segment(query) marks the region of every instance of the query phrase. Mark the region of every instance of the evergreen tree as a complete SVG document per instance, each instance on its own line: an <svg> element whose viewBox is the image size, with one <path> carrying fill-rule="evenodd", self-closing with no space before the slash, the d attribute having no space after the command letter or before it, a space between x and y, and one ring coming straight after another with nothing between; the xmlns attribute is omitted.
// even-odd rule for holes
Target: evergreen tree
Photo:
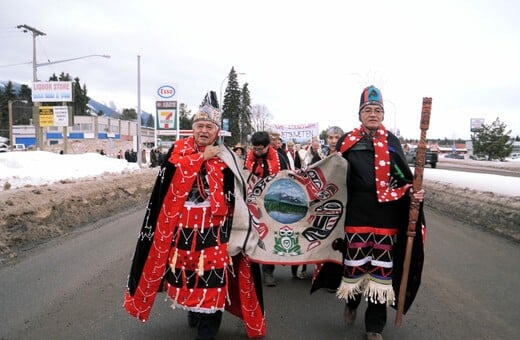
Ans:
<svg viewBox="0 0 520 340"><path fill-rule="evenodd" d="M72 85L73 85L74 111L73 111L75 115L89 115L88 104L91 98L87 96L87 88L84 83L82 88L80 84L80 79L76 76Z"/></svg>
<svg viewBox="0 0 520 340"><path fill-rule="evenodd" d="M228 81L224 97L223 110L222 119L228 119L229 125L229 130L231 134L231 137L225 137L225 143L229 145L234 145L238 143L240 139L240 123L239 119L241 110L241 93L237 79L237 74L233 66L228 77Z"/></svg>
<svg viewBox="0 0 520 340"><path fill-rule="evenodd" d="M147 120L145 126L148 127L154 128L155 126L155 121L153 115L149 115Z"/></svg>
<svg viewBox="0 0 520 340"><path fill-rule="evenodd" d="M18 99L27 101L27 102L32 104L32 90L28 85L24 84L22 84L20 88L20 91L18 95Z"/></svg>
<svg viewBox="0 0 520 340"><path fill-rule="evenodd" d="M184 103L180 103L179 110L179 129L182 130L187 130L192 129L192 121L191 112L188 108Z"/></svg>
<svg viewBox="0 0 520 340"><path fill-rule="evenodd" d="M239 142L243 145L245 145L247 141L247 136L253 133L252 129L251 116L251 102L250 93L248 87L248 83L245 83L242 88L241 95L241 113L239 118L240 136Z"/></svg>
<svg viewBox="0 0 520 340"><path fill-rule="evenodd" d="M511 153L513 146L513 142L510 137L511 130L505 133L507 125L501 122L498 117L491 125L482 124L482 129L479 131L472 134L471 139L473 144L474 154L479 157L487 157L488 160L496 160L494 159L504 160Z"/></svg>
<svg viewBox="0 0 520 340"><path fill-rule="evenodd" d="M121 120L136 121L137 119L137 114L136 110L132 108L133 109L123 109Z"/></svg>
<svg viewBox="0 0 520 340"><path fill-rule="evenodd" d="M9 81L4 90L0 92L0 135L7 138L9 137L9 122L8 105L8 101L17 99L16 96L13 85L11 81Z"/></svg>

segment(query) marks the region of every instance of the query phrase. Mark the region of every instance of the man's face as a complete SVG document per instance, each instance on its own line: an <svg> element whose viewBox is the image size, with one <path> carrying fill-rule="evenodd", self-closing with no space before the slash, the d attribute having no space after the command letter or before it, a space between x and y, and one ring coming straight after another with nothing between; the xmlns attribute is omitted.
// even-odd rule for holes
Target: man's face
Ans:
<svg viewBox="0 0 520 340"><path fill-rule="evenodd" d="M328 134L327 137L327 143L329 146L331 152L336 150L336 145L338 141L341 136L338 134Z"/></svg>
<svg viewBox="0 0 520 340"><path fill-rule="evenodd" d="M219 129L217 125L211 122L207 121L200 121L193 124L193 132L194 140L196 145L204 147L205 146L212 145L215 141L218 135Z"/></svg>
<svg viewBox="0 0 520 340"><path fill-rule="evenodd" d="M380 106L376 105L367 105L360 111L359 118L365 128L372 131L377 130L381 124L384 118L384 110Z"/></svg>
<svg viewBox="0 0 520 340"><path fill-rule="evenodd" d="M254 154L256 158L264 156L268 153L268 150L269 146L257 145L258 146L253 145L252 148Z"/></svg>

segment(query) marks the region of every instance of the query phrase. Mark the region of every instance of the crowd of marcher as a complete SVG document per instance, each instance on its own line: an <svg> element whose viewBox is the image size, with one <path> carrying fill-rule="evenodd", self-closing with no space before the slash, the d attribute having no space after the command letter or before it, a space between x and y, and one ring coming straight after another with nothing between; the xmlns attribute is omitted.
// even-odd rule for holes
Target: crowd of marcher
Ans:
<svg viewBox="0 0 520 340"><path fill-rule="evenodd" d="M261 338L266 334L265 309L261 282L268 287L276 287L275 264L251 262L245 254L226 254L232 226L240 220L246 206L244 195L239 190L247 185L240 174L240 166L260 178L276 175L279 171L305 169L331 155L338 154L348 162L348 170L345 176L348 195L345 200L344 240L337 246L342 254L342 263L318 263L312 274L313 290L323 288L335 293L338 299L344 300L344 321L349 326L355 322L358 307L364 296L368 305L364 319L367 340L381 339L386 322L386 309L400 298L394 288L401 279L405 235L409 224L408 214L411 203L421 205L420 219L416 222L417 235L421 235L424 219L422 212L423 190L414 193L411 187L413 177L398 139L383 126L384 106L380 90L370 85L362 91L358 115L361 125L345 133L341 127L333 126L326 129L326 142L314 137L303 145L291 140L283 141L280 136L266 131L257 131L251 137L249 146L235 145L229 149L217 145L221 119L215 92L208 94L193 120L193 136L176 141L164 156L157 149L150 152L150 166L161 166L161 171L152 192L140 235L152 235L148 237L140 236L132 264L124 305L129 313L145 322L157 292L165 291L174 305L188 311L188 325L198 329L196 339L214 339L220 326L223 311L227 311L243 319L248 338ZM421 237L417 237L406 296L408 309L419 288L423 254ZM295 278L306 279L307 265L293 265L290 270ZM127 150L124 158L130 161L136 155Z"/></svg>

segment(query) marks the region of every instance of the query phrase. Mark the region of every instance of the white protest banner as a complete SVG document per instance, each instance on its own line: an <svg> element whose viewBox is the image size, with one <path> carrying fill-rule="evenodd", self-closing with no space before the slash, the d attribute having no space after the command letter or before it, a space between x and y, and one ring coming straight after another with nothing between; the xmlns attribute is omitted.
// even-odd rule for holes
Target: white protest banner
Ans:
<svg viewBox="0 0 520 340"><path fill-rule="evenodd" d="M305 143L311 140L313 136L319 136L319 127L318 123L308 123L306 124L291 124L293 125L276 124L272 125L274 130L280 133L280 136L284 142L291 140L297 143Z"/></svg>

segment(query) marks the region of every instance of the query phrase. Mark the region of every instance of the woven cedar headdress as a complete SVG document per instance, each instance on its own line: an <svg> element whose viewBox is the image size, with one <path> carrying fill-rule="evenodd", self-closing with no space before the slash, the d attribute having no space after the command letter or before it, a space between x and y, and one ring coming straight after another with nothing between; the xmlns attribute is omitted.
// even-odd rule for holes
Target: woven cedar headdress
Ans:
<svg viewBox="0 0 520 340"><path fill-rule="evenodd" d="M221 124L221 113L219 109L219 105L217 96L215 91L211 91L206 94L202 104L197 112L194 116L193 121L194 123L200 121L209 121L215 124L220 128Z"/></svg>

